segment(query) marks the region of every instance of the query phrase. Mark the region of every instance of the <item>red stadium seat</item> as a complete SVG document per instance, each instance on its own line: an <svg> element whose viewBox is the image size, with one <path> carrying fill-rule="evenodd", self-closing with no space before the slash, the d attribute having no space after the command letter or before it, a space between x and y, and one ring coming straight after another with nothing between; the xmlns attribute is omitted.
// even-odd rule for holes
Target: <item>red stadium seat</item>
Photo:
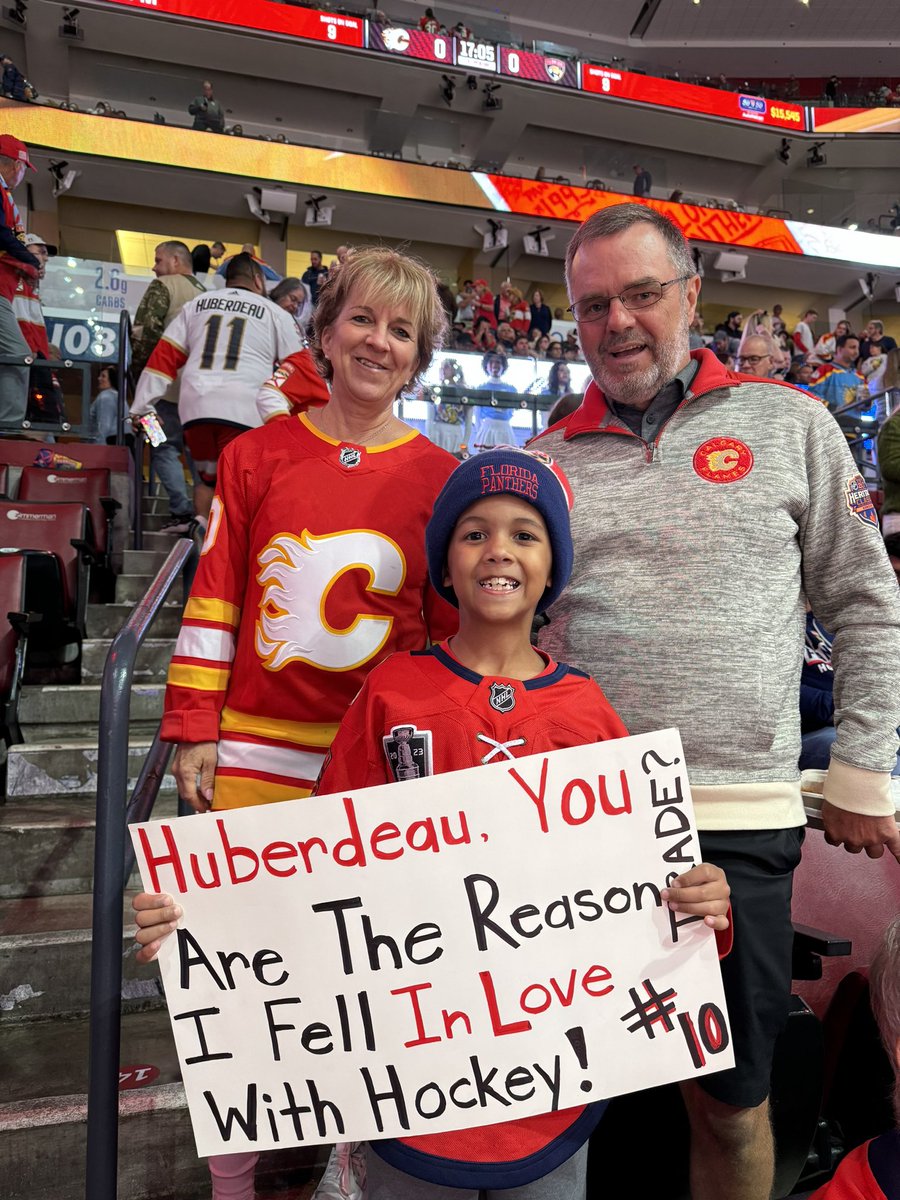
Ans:
<svg viewBox="0 0 900 1200"><path fill-rule="evenodd" d="M59 636L62 624L60 607L61 583L59 561L50 551L6 549L0 552L0 711L2 715L2 734L7 744L22 742L18 719L18 699L25 667L28 638L33 635L51 642Z"/></svg>
<svg viewBox="0 0 900 1200"><path fill-rule="evenodd" d="M72 443L59 443L49 448L80 462L84 468L105 467L113 472L129 473L131 457L127 446L120 447L78 442ZM3 438L0 442L0 462L18 467L32 466L43 444L32 441L21 441Z"/></svg>
<svg viewBox="0 0 900 1200"><path fill-rule="evenodd" d="M26 559L22 552L10 550L0 553L0 696L5 701L9 695L15 675L16 650L19 639L18 633L9 620L8 614L25 612L25 591Z"/></svg>
<svg viewBox="0 0 900 1200"><path fill-rule="evenodd" d="M27 466L22 469L18 492L18 500L54 504L76 502L86 505L91 514L97 551L102 555L106 555L109 545L109 526L119 505L110 495L110 473L108 468L94 468L82 470L48 470L33 466Z"/></svg>
<svg viewBox="0 0 900 1200"><path fill-rule="evenodd" d="M7 467L7 485L4 495L12 499L17 498L20 477L24 469L35 465L38 455L49 450L53 454L61 454L79 463L83 470L102 468L110 472L109 494L121 504L121 514L107 534L107 567L111 568L114 560L121 570L121 554L125 547L127 531L131 527L134 486L134 459L128 448L79 442L62 442L49 447L45 444L11 439L0 439L0 468ZM49 472L58 470L52 463L45 469ZM58 469L60 473L67 469L61 464Z"/></svg>
<svg viewBox="0 0 900 1200"><path fill-rule="evenodd" d="M94 542L90 512L84 504L76 503L49 504L0 501L0 550L11 548L45 550L55 555L60 563L63 617L75 626L78 633L83 633L85 609L87 601L87 572Z"/></svg>

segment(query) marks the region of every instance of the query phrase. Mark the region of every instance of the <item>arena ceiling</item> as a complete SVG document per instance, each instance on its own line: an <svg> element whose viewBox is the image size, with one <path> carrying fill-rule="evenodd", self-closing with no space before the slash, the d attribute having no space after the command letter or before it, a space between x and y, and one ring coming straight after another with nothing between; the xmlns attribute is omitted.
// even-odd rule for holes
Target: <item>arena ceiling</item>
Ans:
<svg viewBox="0 0 900 1200"><path fill-rule="evenodd" d="M50 0L30 0L26 32L5 23L0 48L13 55L45 93L87 106L103 98L133 117L151 118L159 110L170 123L187 124L186 105L204 76L211 74L232 122L241 120L247 133L284 134L292 141L342 151L401 153L407 161L474 160L532 178L539 165L576 183L590 177L604 178L612 190L630 190L631 165L639 156L660 184L767 208L789 206L798 219L813 220L865 219L885 211L900 192L900 171L893 137L844 138L828 142L828 168L808 170L799 141L789 169L775 160L781 131L710 122L676 113L659 113L625 105L604 106L590 97L503 82L504 110L486 114L479 91L468 92L460 71L452 109L439 96L440 71L365 53L354 59L352 72L342 51L153 17L90 0L81 5L82 39L73 42L59 37L62 6ZM523 0L509 17L485 0L469 0L465 6L435 10L445 21L463 17L491 37L522 41L525 22L550 40L596 58L621 57L635 67L641 55L684 54L674 42L678 29L704 35L704 70L731 72L722 55L735 51L749 75L756 52L774 74L791 73L775 63L776 39L761 43L762 13L778 31L796 22L807 41L791 45L795 71L801 51L815 52L815 74L837 71L878 70L873 54L889 48L889 31L900 23L897 0L875 0L865 29L882 28L879 48L836 33L847 17L838 0L810 0L809 13L800 0L700 0L651 0L643 41L629 36L644 6L639 0L558 0ZM163 208L246 216L242 186L192 170L177 172L98 161L73 164L85 168L72 195L141 204L150 197ZM472 215L345 194L338 198L342 229L358 237L407 238L428 243L439 239L462 248L473 243ZM810 266L809 288L836 292L853 284L853 268ZM752 264L754 282L789 287L794 267L764 254ZM397 20L415 21L425 6L418 0L389 0L388 12ZM547 269L555 274L570 228L561 225ZM34 186L39 203L49 205L48 175L42 170ZM576 46L568 33L595 26Z"/></svg>

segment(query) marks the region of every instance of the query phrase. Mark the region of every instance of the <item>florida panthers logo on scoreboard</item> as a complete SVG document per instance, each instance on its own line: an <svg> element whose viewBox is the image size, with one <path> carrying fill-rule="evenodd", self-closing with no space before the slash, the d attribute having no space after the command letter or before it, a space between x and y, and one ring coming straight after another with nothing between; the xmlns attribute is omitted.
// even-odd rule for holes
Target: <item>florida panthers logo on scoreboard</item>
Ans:
<svg viewBox="0 0 900 1200"><path fill-rule="evenodd" d="M575 61L546 56L533 52L500 46L499 70L501 74L545 84L550 83L561 87L578 88L578 65Z"/></svg>

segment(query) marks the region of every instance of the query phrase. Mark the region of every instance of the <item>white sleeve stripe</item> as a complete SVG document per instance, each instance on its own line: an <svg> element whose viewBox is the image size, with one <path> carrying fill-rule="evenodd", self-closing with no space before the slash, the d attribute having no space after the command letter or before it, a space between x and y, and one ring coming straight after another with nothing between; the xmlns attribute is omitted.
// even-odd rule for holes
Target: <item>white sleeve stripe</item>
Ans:
<svg viewBox="0 0 900 1200"><path fill-rule="evenodd" d="M233 632L206 627L183 625L179 633L174 654L178 657L197 659L206 662L233 662L235 650L235 637Z"/></svg>
<svg viewBox="0 0 900 1200"><path fill-rule="evenodd" d="M218 742L217 768L242 769L301 781L316 780L325 757L324 751L318 753L253 742L233 741L223 738Z"/></svg>

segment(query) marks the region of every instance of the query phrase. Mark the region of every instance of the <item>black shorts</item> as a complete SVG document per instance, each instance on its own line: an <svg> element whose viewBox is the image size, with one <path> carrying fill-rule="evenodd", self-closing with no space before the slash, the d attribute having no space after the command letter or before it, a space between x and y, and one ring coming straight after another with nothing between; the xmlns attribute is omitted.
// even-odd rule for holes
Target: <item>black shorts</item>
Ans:
<svg viewBox="0 0 900 1200"><path fill-rule="evenodd" d="M775 1041L787 1021L792 973L792 942L791 905L793 872L800 860L804 831L803 827L768 831L701 831L698 836L703 860L719 866L725 871L730 886L734 935L733 950L721 963L736 1065L732 1069L699 1078L697 1084L716 1100L744 1109L758 1106L768 1097Z"/></svg>

